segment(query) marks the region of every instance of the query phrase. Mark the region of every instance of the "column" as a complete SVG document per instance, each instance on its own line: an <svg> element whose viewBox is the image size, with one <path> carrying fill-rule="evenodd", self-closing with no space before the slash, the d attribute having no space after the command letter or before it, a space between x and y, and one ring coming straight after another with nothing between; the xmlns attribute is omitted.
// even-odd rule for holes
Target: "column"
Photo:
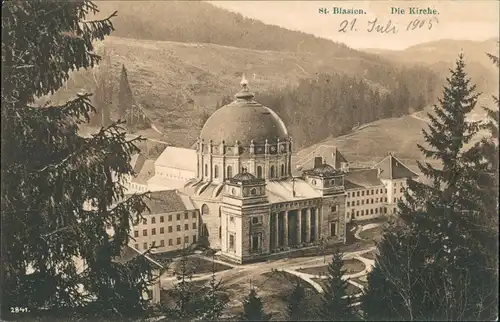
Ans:
<svg viewBox="0 0 500 322"><path fill-rule="evenodd" d="M315 240L318 241L320 240L319 231L320 233L319 224L320 224L319 221L320 212L319 208L316 208L315 211Z"/></svg>
<svg viewBox="0 0 500 322"><path fill-rule="evenodd" d="M310 243L311 235L310 237L311 227L311 210L312 209L308 208L306 210L306 238L305 242L308 243Z"/></svg>
<svg viewBox="0 0 500 322"><path fill-rule="evenodd" d="M302 215L302 209L299 209L298 212L296 219L297 217L297 232L296 230L297 238L297 245L300 245L301 243L301 238L302 226L301 228L302 219L301 221Z"/></svg>
<svg viewBox="0 0 500 322"><path fill-rule="evenodd" d="M283 247L288 247L288 211L286 211L284 212L283 227L283 234L284 236L283 241Z"/></svg>
<svg viewBox="0 0 500 322"><path fill-rule="evenodd" d="M274 248L277 249L279 245L279 212L276 212L275 215L275 234L275 243Z"/></svg>

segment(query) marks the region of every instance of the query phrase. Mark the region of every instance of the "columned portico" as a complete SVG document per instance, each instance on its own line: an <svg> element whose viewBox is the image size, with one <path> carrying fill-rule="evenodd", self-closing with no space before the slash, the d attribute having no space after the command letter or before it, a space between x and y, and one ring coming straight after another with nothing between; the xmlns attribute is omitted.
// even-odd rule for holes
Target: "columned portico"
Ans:
<svg viewBox="0 0 500 322"><path fill-rule="evenodd" d="M319 209L317 208L314 209L315 214L314 218L315 220L314 231L315 241L319 241L320 240L319 231L319 218L320 216Z"/></svg>
<svg viewBox="0 0 500 322"><path fill-rule="evenodd" d="M297 221L297 227L296 231L297 237L296 236L297 245L301 244L302 232L302 209L299 209L297 212L296 223Z"/></svg>
<svg viewBox="0 0 500 322"><path fill-rule="evenodd" d="M289 212L287 211L285 211L284 213L284 217L283 224L284 222L283 236L283 247L288 247L288 236L289 232L288 221L288 216Z"/></svg>
<svg viewBox="0 0 500 322"><path fill-rule="evenodd" d="M311 223L311 210L312 209L308 208L306 210L306 234L305 241L306 243L310 243L311 241L311 228L312 230Z"/></svg>

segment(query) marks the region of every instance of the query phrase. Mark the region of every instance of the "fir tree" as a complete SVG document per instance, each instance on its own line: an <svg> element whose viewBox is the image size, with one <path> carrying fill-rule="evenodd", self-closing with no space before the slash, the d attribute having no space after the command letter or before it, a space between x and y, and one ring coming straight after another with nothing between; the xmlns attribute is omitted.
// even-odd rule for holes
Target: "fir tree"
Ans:
<svg viewBox="0 0 500 322"><path fill-rule="evenodd" d="M221 280L217 280L216 277L215 262L212 262L212 274L211 279L208 286L204 292L205 294L203 302L202 312L201 321L219 321L229 301L228 297L223 293L224 289L224 286Z"/></svg>
<svg viewBox="0 0 500 322"><path fill-rule="evenodd" d="M380 252L376 260L376 268L370 273L368 289L363 299L363 309L366 319L443 320L461 320L494 319L497 314L497 295L495 274L490 268L491 255L486 250L487 239L484 235L484 226L480 225L485 206L481 197L482 191L478 181L478 175L483 169L480 165L480 153L472 153L463 148L477 132L479 125L475 122L467 122L466 115L475 107L478 96L465 73L463 58L461 54L444 90L440 105L434 107L436 116L429 115L431 122L429 130L423 132L429 148L419 147L427 158L438 160L443 164L440 169L418 163L421 171L434 182L430 187L409 179L404 201L398 203L398 218L385 234L379 246Z"/></svg>
<svg viewBox="0 0 500 322"><path fill-rule="evenodd" d="M328 276L322 297L322 303L319 314L323 320L334 321L349 321L354 319L355 317L352 306L352 298L347 293L348 281L342 278L346 271L343 267L343 254L337 249L333 255L331 261L328 266Z"/></svg>
<svg viewBox="0 0 500 322"><path fill-rule="evenodd" d="M97 13L97 6L88 1L69 2L47 1L8 1L2 5L2 165L1 213L2 231L1 287L2 292L1 313L3 318L15 307L28 309L36 315L56 313L61 311L99 314L135 316L145 311L147 303L141 298L151 277L151 269L144 257L122 264L114 261L129 240L130 223L147 209L140 194L125 199L121 181L134 172L130 165L131 155L137 153L136 140L127 141L119 123L111 124L89 137L78 136L79 126L88 121L94 109L90 102L91 94L82 94L60 106L33 106L37 97L55 93L68 79L70 70L94 67L101 58L93 52L93 43L104 39L113 29L110 17L97 21L86 21L85 16ZM84 259L85 265L82 273L77 268L76 258ZM114 233L113 237L108 236L106 225L112 226Z"/></svg>
<svg viewBox="0 0 500 322"><path fill-rule="evenodd" d="M297 281L292 291L288 297L287 300L288 303L287 306L288 319L291 321L298 321L302 320L306 317L304 309L305 309L304 305L305 297L305 290L300 281Z"/></svg>
<svg viewBox="0 0 500 322"><path fill-rule="evenodd" d="M120 83L118 97L118 106L119 118L122 120L126 120L126 116L133 112L132 111L134 103L134 100L131 88L128 80L127 71L123 64L122 67L120 77Z"/></svg>
<svg viewBox="0 0 500 322"><path fill-rule="evenodd" d="M243 303L243 307L244 311L241 317L240 321L269 321L269 315L264 312L264 305L262 300L257 294L254 288L251 288L250 293L244 298Z"/></svg>

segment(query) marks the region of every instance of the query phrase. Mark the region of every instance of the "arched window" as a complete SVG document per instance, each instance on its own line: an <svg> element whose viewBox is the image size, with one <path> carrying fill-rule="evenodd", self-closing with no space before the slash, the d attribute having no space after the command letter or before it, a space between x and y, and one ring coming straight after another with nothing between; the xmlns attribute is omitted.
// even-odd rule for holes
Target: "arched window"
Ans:
<svg viewBox="0 0 500 322"><path fill-rule="evenodd" d="M209 175L208 174L208 164L205 164L204 173L205 176Z"/></svg>
<svg viewBox="0 0 500 322"><path fill-rule="evenodd" d="M261 166L257 166L257 178L260 178L258 179L262 178L262 168Z"/></svg>
<svg viewBox="0 0 500 322"><path fill-rule="evenodd" d="M232 168L233 167L229 166L227 168L227 178L231 178L233 177L232 172Z"/></svg>
<svg viewBox="0 0 500 322"><path fill-rule="evenodd" d="M274 166L273 164L270 168L270 178L274 178L275 176L275 171Z"/></svg>
<svg viewBox="0 0 500 322"><path fill-rule="evenodd" d="M281 175L282 177L285 176L285 166L283 163L281 166Z"/></svg>
<svg viewBox="0 0 500 322"><path fill-rule="evenodd" d="M250 194L253 196L257 194L257 192L256 188L252 188L250 191Z"/></svg>
<svg viewBox="0 0 500 322"><path fill-rule="evenodd" d="M202 211L202 215L208 215L209 213L209 207L205 204L203 204L201 209Z"/></svg>
<svg viewBox="0 0 500 322"><path fill-rule="evenodd" d="M221 208L219 205L219 219L221 216Z"/></svg>
<svg viewBox="0 0 500 322"><path fill-rule="evenodd" d="M218 170L218 165L215 165L214 168L214 178L218 178L218 172L219 168Z"/></svg>

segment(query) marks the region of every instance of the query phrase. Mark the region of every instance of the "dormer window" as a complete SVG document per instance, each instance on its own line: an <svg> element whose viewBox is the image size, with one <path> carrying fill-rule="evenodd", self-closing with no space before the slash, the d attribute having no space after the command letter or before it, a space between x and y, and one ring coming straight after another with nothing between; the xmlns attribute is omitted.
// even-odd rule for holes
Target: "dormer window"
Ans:
<svg viewBox="0 0 500 322"><path fill-rule="evenodd" d="M311 183L313 184L311 185L316 185L316 180L314 179L312 179Z"/></svg>
<svg viewBox="0 0 500 322"><path fill-rule="evenodd" d="M250 193L253 197L254 196L258 193L257 192L256 188L252 188L250 191Z"/></svg>
<svg viewBox="0 0 500 322"><path fill-rule="evenodd" d="M335 185L335 179L331 179L330 182L331 185Z"/></svg>
<svg viewBox="0 0 500 322"><path fill-rule="evenodd" d="M236 195L236 189L234 188L231 189L231 194L234 195Z"/></svg>

